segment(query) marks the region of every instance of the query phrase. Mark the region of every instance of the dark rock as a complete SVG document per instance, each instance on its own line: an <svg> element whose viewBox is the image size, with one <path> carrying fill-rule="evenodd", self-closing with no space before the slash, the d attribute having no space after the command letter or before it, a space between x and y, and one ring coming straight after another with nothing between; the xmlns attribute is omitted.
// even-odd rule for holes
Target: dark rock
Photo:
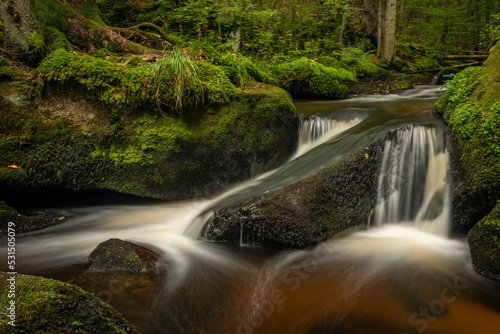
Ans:
<svg viewBox="0 0 500 334"><path fill-rule="evenodd" d="M17 234L18 233L44 228L50 226L63 222L67 217L63 217L48 213L46 214L34 216L29 216L21 214L11 207L4 202L0 200L0 235L7 234L8 230L8 226L14 228ZM14 223L14 225L10 226L9 223Z"/></svg>
<svg viewBox="0 0 500 334"><path fill-rule="evenodd" d="M0 199L22 200L23 194L41 189L57 189L74 191L107 190L143 197L171 200L208 196L221 191L230 184L245 180L280 165L294 152L297 142L299 120L289 94L282 89L264 84L239 89L233 100L226 104L195 108L180 115L176 113L170 118L164 118L158 112L146 107L117 115L113 114L98 104L80 99L76 89L19 106L9 105L0 112L0 125L6 134L0 139ZM14 164L22 168L16 169L6 167Z"/></svg>
<svg viewBox="0 0 500 334"><path fill-rule="evenodd" d="M219 242L240 243L240 234L242 242L260 244L283 248L300 248L314 245L331 237L345 229L368 222L377 200L377 183L383 140L377 140L370 146L334 165L321 171L315 175L259 197L250 199L231 207L217 211L208 226L205 235L207 239Z"/></svg>
<svg viewBox="0 0 500 334"><path fill-rule="evenodd" d="M344 84L348 87L350 94L359 95L384 94L395 93L402 90L411 89L418 85L426 85L430 84L432 80L432 76L428 74L402 74L398 75L390 75L385 77L361 79L356 82L345 82Z"/></svg>
<svg viewBox="0 0 500 334"><path fill-rule="evenodd" d="M155 272L158 268L158 263L160 258L159 254L143 246L118 239L110 239L99 244L88 257L88 262L91 264L87 271L100 272L125 271L143 273L148 273Z"/></svg>
<svg viewBox="0 0 500 334"><path fill-rule="evenodd" d="M27 275L9 275L0 272L0 304L6 306L1 308L0 315L4 319L0 323L0 332L7 333L13 333L13 328L15 333L139 333L134 327L127 323L121 314L98 298L86 292L74 285L51 279ZM15 328L7 323L12 319L7 317L8 313L7 306L11 301L15 301ZM10 283L13 277L15 278L15 298L9 297Z"/></svg>
<svg viewBox="0 0 500 334"><path fill-rule="evenodd" d="M470 248L473 266L478 272L487 277L500 281L500 201L499 201L493 211L476 224L469 232L467 238Z"/></svg>

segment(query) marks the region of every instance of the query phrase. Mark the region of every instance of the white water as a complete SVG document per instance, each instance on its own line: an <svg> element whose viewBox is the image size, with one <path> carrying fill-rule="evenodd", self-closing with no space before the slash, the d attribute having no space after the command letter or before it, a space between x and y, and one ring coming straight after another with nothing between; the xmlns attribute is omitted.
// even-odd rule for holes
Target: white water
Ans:
<svg viewBox="0 0 500 334"><path fill-rule="evenodd" d="M298 147L292 159L294 159L300 156L314 148L329 141L337 135L358 124L362 121L362 118L356 117L347 121L336 121L338 120L313 115L308 119L303 121L299 129Z"/></svg>
<svg viewBox="0 0 500 334"><path fill-rule="evenodd" d="M400 223L411 224L424 231L445 237L448 236L450 212L448 184L448 155L443 143L437 142L435 129L421 126L412 126L405 129L399 129L385 144L378 188L378 202L375 212L375 225L380 226L386 224Z"/></svg>

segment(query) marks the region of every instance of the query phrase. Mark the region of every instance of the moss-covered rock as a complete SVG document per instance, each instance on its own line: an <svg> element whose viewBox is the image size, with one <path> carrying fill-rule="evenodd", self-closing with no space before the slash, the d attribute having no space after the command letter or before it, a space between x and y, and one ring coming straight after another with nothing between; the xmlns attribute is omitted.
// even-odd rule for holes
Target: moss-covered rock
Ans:
<svg viewBox="0 0 500 334"><path fill-rule="evenodd" d="M98 272L127 271L133 272L148 273L156 271L160 255L146 247L118 239L110 239L99 244L88 257L88 261L90 264L89 271Z"/></svg>
<svg viewBox="0 0 500 334"><path fill-rule="evenodd" d="M450 140L450 152L453 182L452 207L452 222L454 231L461 233L466 233L480 220L492 210L500 196L500 68L500 46L497 45L488 59L482 67L469 68L456 75L453 80L447 83L448 90L436 104L434 108L434 113L443 118L449 127L451 133Z"/></svg>
<svg viewBox="0 0 500 334"><path fill-rule="evenodd" d="M447 82L448 90L434 107L434 113L443 118L449 127L450 137L449 143L453 184L452 201L452 226L454 231L463 234L469 232L468 240L470 247L474 266L481 274L498 279L500 245L497 241L498 237L498 202L500 197L500 45L497 44L483 66L479 68L469 68L454 76L454 80Z"/></svg>
<svg viewBox="0 0 500 334"><path fill-rule="evenodd" d="M231 183L243 180L280 164L294 151L297 141L298 118L290 96L283 90L272 86L255 83L236 90L232 102L188 109L181 114L173 112L167 119L151 108L136 109L118 114L109 111L107 107L87 100L86 90L79 85L63 87L43 98L21 104L2 100L5 107L0 113L2 128L0 139L0 198L8 198L36 188L52 188L77 190L104 189L140 196L167 199L174 199L210 195ZM23 96L22 92L15 91L11 93ZM8 168L9 165L17 165L18 169Z"/></svg>
<svg viewBox="0 0 500 334"><path fill-rule="evenodd" d="M94 296L85 292L76 286L51 279L26 275L8 275L0 272L0 302L2 306L0 313L3 321L0 322L0 331L6 333L38 333L42 334L63 333L138 333L135 328L128 324L122 316L113 308ZM16 308L12 313L8 308L12 305ZM15 327L11 326L8 321L14 320ZM15 313L15 318L7 316Z"/></svg>
<svg viewBox="0 0 500 334"><path fill-rule="evenodd" d="M473 264L476 270L485 276L500 281L500 201L499 201L493 211L474 226L468 233L467 240L470 246L470 250Z"/></svg>
<svg viewBox="0 0 500 334"><path fill-rule="evenodd" d="M342 84L342 81L356 81L355 73L340 67L328 67L314 60L306 58L301 58L290 62L286 62L272 67L271 70L275 77L278 85L286 90L295 98L311 98L334 99L340 99L347 98L348 94L348 90L346 86Z"/></svg>
<svg viewBox="0 0 500 334"><path fill-rule="evenodd" d="M383 142L378 139L370 146L334 165L312 176L257 198L250 199L231 207L217 211L208 226L205 235L211 241L237 243L241 242L260 244L283 248L299 248L314 245L331 237L342 230L368 222L377 200L377 182Z"/></svg>

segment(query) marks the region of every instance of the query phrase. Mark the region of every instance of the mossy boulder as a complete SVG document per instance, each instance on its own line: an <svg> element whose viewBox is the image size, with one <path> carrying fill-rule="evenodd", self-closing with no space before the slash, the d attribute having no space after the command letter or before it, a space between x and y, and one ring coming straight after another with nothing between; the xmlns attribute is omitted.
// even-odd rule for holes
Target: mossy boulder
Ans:
<svg viewBox="0 0 500 334"><path fill-rule="evenodd" d="M473 266L478 272L487 277L500 281L500 201L499 201L493 211L476 224L469 232L467 238L468 244L469 242Z"/></svg>
<svg viewBox="0 0 500 334"><path fill-rule="evenodd" d="M88 96L86 88L74 83L46 93L43 97L20 104L12 103L4 98L0 102L4 107L0 113L1 125L6 124L0 136L0 198L19 197L23 192L42 188L79 190L104 189L139 196L172 200L197 196L207 196L221 190L229 184L246 179L281 164L294 150L297 142L298 117L289 94L277 87L255 83L236 89L234 97L227 103L193 107L180 113L170 113L168 119L149 105L116 114L105 105L95 103ZM12 83L3 81L2 86L11 89ZM14 164L21 169L7 168ZM18 90L9 94L22 94Z"/></svg>
<svg viewBox="0 0 500 334"><path fill-rule="evenodd" d="M314 60L306 58L301 58L296 60L279 64L274 66L270 69L276 79L278 85L286 90L295 98L343 99L348 97L349 92L346 86L341 82L346 81L356 81L356 75L352 72L340 67L328 67Z"/></svg>
<svg viewBox="0 0 500 334"><path fill-rule="evenodd" d="M250 199L231 207L218 210L206 228L205 237L210 241L237 243L253 243L282 248L301 248L317 244L348 228L368 223L377 199L377 182L382 154L383 140L376 140L368 147L321 171L314 175L259 197Z"/></svg>
<svg viewBox="0 0 500 334"><path fill-rule="evenodd" d="M155 272L159 264L160 255L152 250L140 245L118 239L110 239L101 243L92 251L87 260L91 266L86 270L93 272L131 271L129 272L148 273Z"/></svg>
<svg viewBox="0 0 500 334"><path fill-rule="evenodd" d="M447 82L448 90L434 106L434 114L443 118L449 127L450 137L449 143L453 184L452 203L452 223L454 231L463 234L467 233L472 227L492 210L500 196L500 49L498 44L482 67L471 67L454 76L454 80Z"/></svg>
<svg viewBox="0 0 500 334"><path fill-rule="evenodd" d="M91 294L85 292L77 286L52 279L20 274L10 275L0 272L0 302L2 306L0 313L3 321L0 322L0 331L4 333L98 333L139 333L136 329L126 322L122 315L110 306ZM12 320L8 315L12 313L7 308L14 301L15 311L15 328L7 323ZM12 286L15 286L15 296L12 295ZM11 284L13 277L16 285Z"/></svg>
<svg viewBox="0 0 500 334"><path fill-rule="evenodd" d="M468 241L471 251L473 264L478 271L486 276L498 278L499 271L497 255L500 251L500 245L496 240L498 236L498 206L497 202L500 198L500 45L497 44L483 66L479 68L469 68L454 76L453 80L447 82L448 90L436 104L433 113L443 118L449 127L449 142L452 178L452 227L455 232L463 235L469 232Z"/></svg>

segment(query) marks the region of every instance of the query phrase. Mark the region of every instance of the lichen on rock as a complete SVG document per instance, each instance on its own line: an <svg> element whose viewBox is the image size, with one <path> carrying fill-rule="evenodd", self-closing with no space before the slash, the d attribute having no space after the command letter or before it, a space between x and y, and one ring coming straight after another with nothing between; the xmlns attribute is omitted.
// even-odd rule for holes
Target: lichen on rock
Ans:
<svg viewBox="0 0 500 334"><path fill-rule="evenodd" d="M91 294L85 292L77 286L59 281L40 277L20 274L10 275L0 272L0 304L5 307L0 308L0 316L4 320L0 322L0 331L9 334L13 328L18 333L139 333L134 327L127 323L121 314L98 298ZM6 308L14 302L15 310L15 328L8 324L11 319L6 316L11 312ZM11 281L15 279L15 297L10 292Z"/></svg>

